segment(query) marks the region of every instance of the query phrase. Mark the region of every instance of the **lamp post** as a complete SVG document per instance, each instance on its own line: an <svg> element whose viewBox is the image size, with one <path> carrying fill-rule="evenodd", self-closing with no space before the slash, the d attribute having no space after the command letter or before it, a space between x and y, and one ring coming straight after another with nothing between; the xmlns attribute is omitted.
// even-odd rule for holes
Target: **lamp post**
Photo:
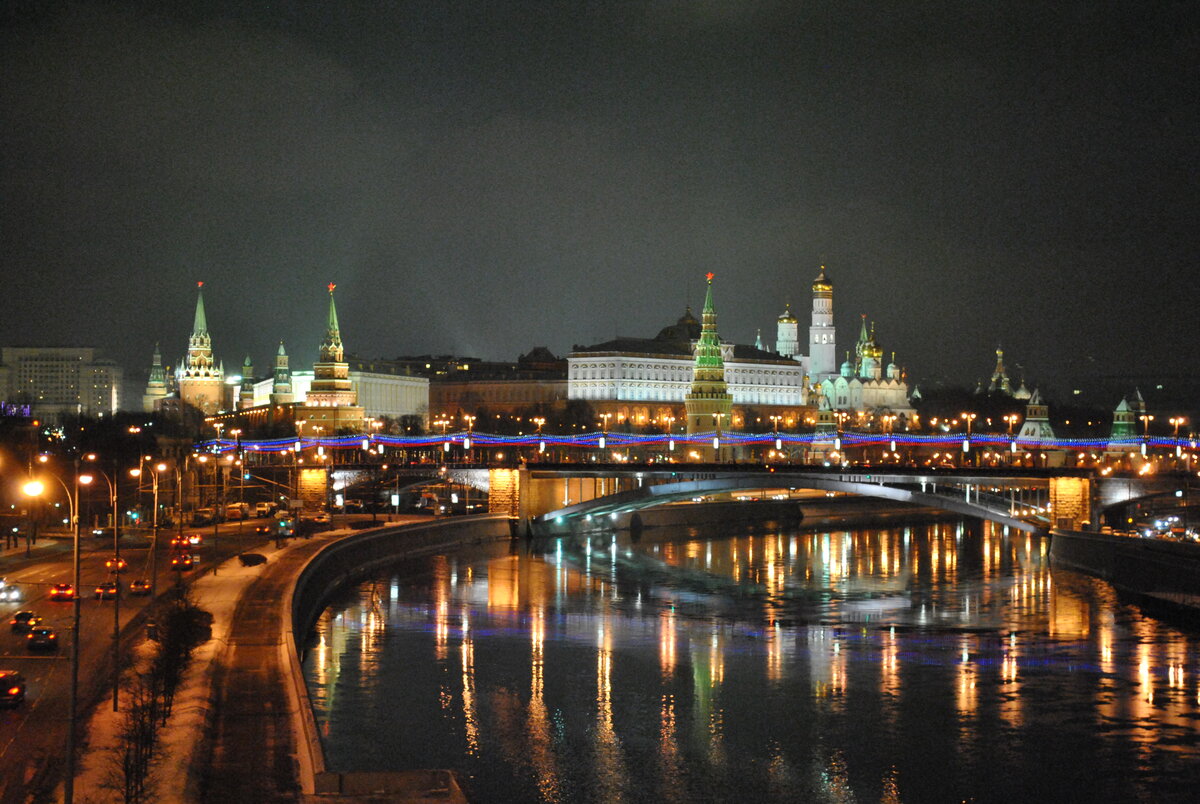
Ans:
<svg viewBox="0 0 1200 804"><path fill-rule="evenodd" d="M1154 416L1150 414L1142 414L1137 417L1143 422L1143 440L1141 448L1141 453L1143 457L1147 457L1148 449L1148 427L1150 422L1154 420Z"/></svg>
<svg viewBox="0 0 1200 804"><path fill-rule="evenodd" d="M158 552L157 545L158 519L159 477L159 473L167 469L166 463L160 463L153 465L152 482L153 501L152 522L152 541L150 551L151 564L150 579L153 596L157 591L157 556ZM138 468L129 470L131 476L140 478L143 473L140 464ZM149 456L145 456L143 461L150 460Z"/></svg>
<svg viewBox="0 0 1200 804"><path fill-rule="evenodd" d="M962 447L963 453L969 455L971 451L971 430L973 421L977 418L977 414L973 413L964 412L960 414L966 425L966 436L963 442Z"/></svg>
<svg viewBox="0 0 1200 804"><path fill-rule="evenodd" d="M545 442L542 438L542 428L546 420L544 417L536 417L532 420L537 426L537 431L539 442L538 451L540 455L545 452Z"/></svg>
<svg viewBox="0 0 1200 804"><path fill-rule="evenodd" d="M112 673L112 711L117 712L119 707L120 656L119 649L120 625L120 609L121 591L119 578L117 578L118 588L114 597L113 618L112 649L113 668ZM116 460L114 460L114 474L112 478L102 471L96 471L105 481L109 489L113 513L113 529L114 569L119 571L120 562L118 505L118 490L116 480ZM86 458L90 461L96 461L96 454L87 454Z"/></svg>
<svg viewBox="0 0 1200 804"><path fill-rule="evenodd" d="M476 416L464 414L463 417L467 424L467 434L464 443L464 451L465 449L464 459L467 463L471 463L471 436L473 429L473 425L476 420Z"/></svg>
<svg viewBox="0 0 1200 804"><path fill-rule="evenodd" d="M68 710L68 732L66 764L64 783L64 804L73 804L75 763L80 613L80 522L77 516L80 486L92 483L93 475L80 473L80 460L76 457L73 495L58 475L51 474L68 493L69 510L73 529L73 584L72 643L70 657L70 680ZM23 490L28 497L40 497L44 490L44 484L37 480L31 480L24 485Z"/></svg>

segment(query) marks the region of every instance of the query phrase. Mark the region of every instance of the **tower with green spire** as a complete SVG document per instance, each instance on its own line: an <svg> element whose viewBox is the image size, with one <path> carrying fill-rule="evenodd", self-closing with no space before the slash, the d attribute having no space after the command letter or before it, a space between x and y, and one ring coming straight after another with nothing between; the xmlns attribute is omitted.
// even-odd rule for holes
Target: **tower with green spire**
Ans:
<svg viewBox="0 0 1200 804"><path fill-rule="evenodd" d="M348 430L361 432L365 425L365 412L357 403L357 393L353 388L349 375L349 365L344 359L344 351L334 299L335 283L329 283L329 303L325 336L320 346L319 359L313 366L314 375L304 404L294 410L295 419L306 421L305 433L310 434L315 431L327 436Z"/></svg>
<svg viewBox="0 0 1200 804"><path fill-rule="evenodd" d="M143 411L149 413L154 412L160 401L166 397L168 392L166 372L162 362L159 344L156 342L148 381L143 396Z"/></svg>
<svg viewBox="0 0 1200 804"><path fill-rule="evenodd" d="M254 369L250 355L246 355L242 368L238 404L239 409L246 409L254 407Z"/></svg>
<svg viewBox="0 0 1200 804"><path fill-rule="evenodd" d="M208 415L218 412L222 406L224 390L224 371L214 360L211 337L208 332L201 281L197 283L198 291L193 330L189 340L187 353L178 372L178 387L180 400Z"/></svg>
<svg viewBox="0 0 1200 804"><path fill-rule="evenodd" d="M349 365L344 360L344 349L340 332L334 298L335 284L331 282L328 286L329 298L326 332L320 347L319 358L313 367L314 375L307 398L307 404L325 406L356 405L358 395L353 391L349 377Z"/></svg>
<svg viewBox="0 0 1200 804"><path fill-rule="evenodd" d="M279 405L290 404L294 401L288 357L282 340L281 340L276 354L273 375L273 381L270 401L271 405Z"/></svg>
<svg viewBox="0 0 1200 804"><path fill-rule="evenodd" d="M715 275L710 272L706 275L707 291L702 316L702 331L694 349L695 358L691 390L685 397L685 405L688 433L713 432L719 433L729 428L732 408L732 396L729 392L725 380L724 361L721 344L716 325L716 313L713 298L712 281Z"/></svg>

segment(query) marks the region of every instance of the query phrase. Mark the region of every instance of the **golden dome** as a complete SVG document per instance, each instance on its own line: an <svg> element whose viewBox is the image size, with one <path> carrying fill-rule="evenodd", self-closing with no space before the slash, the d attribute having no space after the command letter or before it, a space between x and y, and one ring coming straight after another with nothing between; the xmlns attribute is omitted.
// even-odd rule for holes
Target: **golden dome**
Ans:
<svg viewBox="0 0 1200 804"><path fill-rule="evenodd" d="M778 319L779 323L790 323L794 324L798 322L797 318L790 312L790 303L785 306L785 312Z"/></svg>
<svg viewBox="0 0 1200 804"><path fill-rule="evenodd" d="M813 281L812 289L814 293L822 292L827 293L832 293L832 282L826 277L825 266L822 265L819 276Z"/></svg>

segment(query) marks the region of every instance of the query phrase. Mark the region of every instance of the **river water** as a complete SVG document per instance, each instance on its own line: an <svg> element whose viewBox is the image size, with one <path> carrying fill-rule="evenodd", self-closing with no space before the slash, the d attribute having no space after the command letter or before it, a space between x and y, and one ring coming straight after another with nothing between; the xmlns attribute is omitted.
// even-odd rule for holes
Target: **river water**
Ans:
<svg viewBox="0 0 1200 804"><path fill-rule="evenodd" d="M331 770L454 768L476 800L487 802L743 801L922 802L959 801L1194 801L1200 799L1200 632L1151 619L1099 580L1050 567L1046 542L986 524L945 522L813 533L764 522L707 528L653 529L634 544L626 532L513 547L506 543L400 562L340 595L317 622L303 664Z"/></svg>

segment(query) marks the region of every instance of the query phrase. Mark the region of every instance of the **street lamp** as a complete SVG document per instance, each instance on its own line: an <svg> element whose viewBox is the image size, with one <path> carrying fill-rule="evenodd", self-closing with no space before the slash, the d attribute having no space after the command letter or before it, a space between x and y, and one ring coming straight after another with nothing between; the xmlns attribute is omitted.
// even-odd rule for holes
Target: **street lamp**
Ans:
<svg viewBox="0 0 1200 804"><path fill-rule="evenodd" d="M80 522L77 515L80 485L89 485L93 480L93 475L80 473L80 461L76 457L73 495L58 475L51 474L68 492L69 509L73 528L73 583L72 644L70 658L70 675L68 725L68 739L64 785L64 804L73 804L75 761L80 618L81 593L80 586ZM45 487L41 481L31 480L22 487L26 496L37 497L44 493Z"/></svg>
<svg viewBox="0 0 1200 804"><path fill-rule="evenodd" d="M161 462L152 466L154 470L151 476L152 480L153 503L152 518L152 542L150 552L151 561L150 578L152 589L152 595L157 592L157 552L158 512L159 488L159 473L169 468ZM130 469L130 476L139 478L143 475L140 464L138 468ZM145 456L143 461L150 460L150 456Z"/></svg>
<svg viewBox="0 0 1200 804"><path fill-rule="evenodd" d="M544 417L536 417L532 420L537 426L537 432L539 440L539 453L545 453L545 441L541 438L542 428L546 420Z"/></svg>
<svg viewBox="0 0 1200 804"><path fill-rule="evenodd" d="M113 579L118 581L118 591L114 597L112 647L113 654L112 705L112 711L117 712L119 705L119 689L120 673L119 650L120 624L120 605L121 593L119 579ZM114 568L118 568L120 564L118 500L118 489L116 481L116 473L111 479L104 471L96 470L100 477L104 478L109 490L113 514L113 532ZM88 461L96 461L96 456L93 452L85 456ZM114 469L117 464L114 459Z"/></svg>
<svg viewBox="0 0 1200 804"><path fill-rule="evenodd" d="M463 417L467 424L467 434L464 439L464 449L466 452L465 459L470 463L471 436L473 425L476 420L476 416L464 414Z"/></svg>

